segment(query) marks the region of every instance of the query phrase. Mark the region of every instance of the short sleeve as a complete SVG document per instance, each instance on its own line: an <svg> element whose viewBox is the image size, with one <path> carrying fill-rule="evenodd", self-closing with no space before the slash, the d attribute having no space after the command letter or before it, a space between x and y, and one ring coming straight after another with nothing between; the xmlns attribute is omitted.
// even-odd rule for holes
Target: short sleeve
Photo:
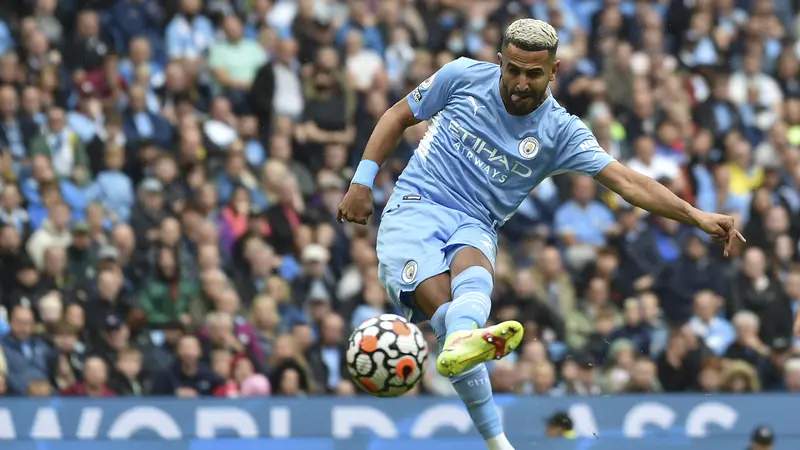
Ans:
<svg viewBox="0 0 800 450"><path fill-rule="evenodd" d="M208 66L214 69L220 68L222 64L222 59L221 50L218 45L212 45L209 50L208 59Z"/></svg>
<svg viewBox="0 0 800 450"><path fill-rule="evenodd" d="M593 134L581 120L573 116L568 123L563 134L565 138L563 146L560 150L554 170L551 175L569 172L575 172L594 177L615 159L600 146Z"/></svg>
<svg viewBox="0 0 800 450"><path fill-rule="evenodd" d="M427 120L440 111L446 106L455 89L458 77L462 76L466 65L464 57L444 65L435 73L425 80L416 88L407 95L407 101L415 117L420 120Z"/></svg>

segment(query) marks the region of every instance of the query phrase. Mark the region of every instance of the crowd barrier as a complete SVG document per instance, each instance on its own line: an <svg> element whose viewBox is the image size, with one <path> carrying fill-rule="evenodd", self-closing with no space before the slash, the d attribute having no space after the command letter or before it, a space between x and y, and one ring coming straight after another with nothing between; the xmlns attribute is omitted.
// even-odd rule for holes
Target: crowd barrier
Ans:
<svg viewBox="0 0 800 450"><path fill-rule="evenodd" d="M460 450L485 449L458 398L412 398L390 399L328 397L324 398L212 399L195 400L164 398L87 400L83 399L0 399L0 449L7 450L217 450L231 448L238 450L290 449L307 450L437 450L453 448ZM751 431L761 424L772 425L777 437L776 450L800 449L800 428L797 424L800 395L780 394L748 395L688 395L645 395L555 398L504 396L496 397L507 434L517 449L578 450L678 449L733 450L746 448ZM578 437L573 440L547 439L544 434L546 418L556 411L568 411L574 420Z"/></svg>

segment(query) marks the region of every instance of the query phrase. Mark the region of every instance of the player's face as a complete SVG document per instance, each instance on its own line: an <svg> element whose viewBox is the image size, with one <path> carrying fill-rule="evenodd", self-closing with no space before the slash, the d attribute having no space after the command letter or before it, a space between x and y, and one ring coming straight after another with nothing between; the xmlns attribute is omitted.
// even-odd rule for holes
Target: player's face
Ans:
<svg viewBox="0 0 800 450"><path fill-rule="evenodd" d="M509 113L516 115L527 115L537 108L545 98L546 92L549 82L554 80L560 62L552 59L547 51L524 51L513 45L508 45L498 56L501 69L501 95Z"/></svg>

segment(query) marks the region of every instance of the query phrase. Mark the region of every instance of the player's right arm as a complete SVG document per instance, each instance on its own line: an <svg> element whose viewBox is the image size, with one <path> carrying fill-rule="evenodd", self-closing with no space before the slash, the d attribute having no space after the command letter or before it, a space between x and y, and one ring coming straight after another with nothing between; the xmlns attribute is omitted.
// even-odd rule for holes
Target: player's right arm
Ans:
<svg viewBox="0 0 800 450"><path fill-rule="evenodd" d="M454 89L454 82L463 71L468 60L460 59L447 64L386 111L377 124L367 144L361 161L351 182L350 188L339 206L337 218L339 222L348 221L365 225L373 211L372 196L372 185L380 167L399 144L406 129L432 117L446 106Z"/></svg>

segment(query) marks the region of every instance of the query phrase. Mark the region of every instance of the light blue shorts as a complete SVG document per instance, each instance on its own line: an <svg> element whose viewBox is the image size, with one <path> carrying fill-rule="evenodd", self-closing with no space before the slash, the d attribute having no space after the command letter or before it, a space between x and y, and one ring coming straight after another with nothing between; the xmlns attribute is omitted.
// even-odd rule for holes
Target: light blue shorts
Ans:
<svg viewBox="0 0 800 450"><path fill-rule="evenodd" d="M474 247L482 252L494 267L496 257L497 235L494 229L462 212L433 203L412 195L393 195L386 206L380 224L377 241L377 249L379 276L392 301L405 315L410 320L417 323L430 319L415 306L412 294L422 281L450 270L450 264L457 251L466 246Z"/></svg>

